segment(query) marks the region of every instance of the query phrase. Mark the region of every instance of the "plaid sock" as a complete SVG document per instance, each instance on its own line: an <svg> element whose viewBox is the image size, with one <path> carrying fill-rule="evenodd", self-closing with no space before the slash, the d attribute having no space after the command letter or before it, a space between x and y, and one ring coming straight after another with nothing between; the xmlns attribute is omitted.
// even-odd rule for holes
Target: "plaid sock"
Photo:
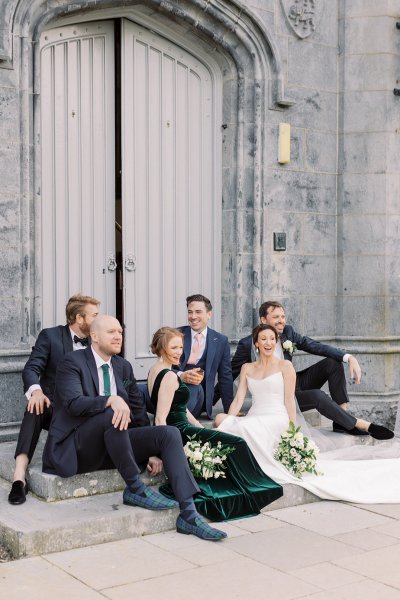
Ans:
<svg viewBox="0 0 400 600"><path fill-rule="evenodd" d="M128 485L130 490L134 493L140 496L144 497L145 495L145 487L142 481L139 476L136 476L129 481Z"/></svg>
<svg viewBox="0 0 400 600"><path fill-rule="evenodd" d="M195 519L198 514L196 510L194 502L192 497L179 503L181 517L186 521L190 523L194 523Z"/></svg>

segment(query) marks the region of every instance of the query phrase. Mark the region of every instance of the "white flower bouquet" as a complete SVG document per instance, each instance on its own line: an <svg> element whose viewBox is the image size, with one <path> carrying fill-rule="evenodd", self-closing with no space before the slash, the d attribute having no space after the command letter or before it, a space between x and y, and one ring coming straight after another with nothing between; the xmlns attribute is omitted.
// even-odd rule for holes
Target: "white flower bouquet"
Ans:
<svg viewBox="0 0 400 600"><path fill-rule="evenodd" d="M280 441L274 452L274 458L281 463L296 477L301 479L303 474L307 472L316 475L323 475L316 469L317 457L319 453L319 449L317 445L300 431L300 426L296 427L294 423L290 421L288 430L282 433Z"/></svg>
<svg viewBox="0 0 400 600"><path fill-rule="evenodd" d="M190 469L195 477L204 479L215 478L225 478L226 465L224 463L230 453L234 452L235 448L223 445L219 440L216 446L212 446L209 442L202 443L192 435L184 447L184 451L189 463Z"/></svg>

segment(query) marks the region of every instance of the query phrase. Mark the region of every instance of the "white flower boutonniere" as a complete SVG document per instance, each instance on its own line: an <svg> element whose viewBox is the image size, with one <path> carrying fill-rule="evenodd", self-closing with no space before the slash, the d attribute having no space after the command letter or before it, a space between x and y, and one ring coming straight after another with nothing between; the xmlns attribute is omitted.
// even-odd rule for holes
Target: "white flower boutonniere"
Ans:
<svg viewBox="0 0 400 600"><path fill-rule="evenodd" d="M283 349L287 351L291 356L293 355L297 348L295 344L290 340L285 340L282 345Z"/></svg>

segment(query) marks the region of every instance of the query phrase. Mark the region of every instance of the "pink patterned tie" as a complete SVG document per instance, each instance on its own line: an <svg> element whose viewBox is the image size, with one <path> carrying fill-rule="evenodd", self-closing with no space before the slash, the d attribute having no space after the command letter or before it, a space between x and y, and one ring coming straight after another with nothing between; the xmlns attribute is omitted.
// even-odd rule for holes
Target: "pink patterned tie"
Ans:
<svg viewBox="0 0 400 600"><path fill-rule="evenodd" d="M188 364L196 364L199 359L201 355L201 342L202 334L200 333L196 333L194 337L194 341L192 347L191 353L188 360Z"/></svg>

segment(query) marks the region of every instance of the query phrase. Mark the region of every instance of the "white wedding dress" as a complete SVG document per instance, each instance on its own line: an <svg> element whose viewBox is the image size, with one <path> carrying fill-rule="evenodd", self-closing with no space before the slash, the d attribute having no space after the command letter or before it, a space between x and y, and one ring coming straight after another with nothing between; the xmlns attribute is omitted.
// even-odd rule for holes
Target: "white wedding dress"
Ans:
<svg viewBox="0 0 400 600"><path fill-rule="evenodd" d="M274 459L274 451L280 440L281 434L288 428L289 420L284 403L284 383L282 373L278 372L260 381L247 376L248 387L252 395L252 406L245 418L229 416L219 425L218 429L244 438L262 469L266 474L280 484L291 483L301 486L323 499L347 501L357 503L400 503L400 444L396 439L370 446L355 445L348 435L330 433L330 435L344 447L319 454L316 468L324 474L318 476L306 473L302 479L295 478L280 462Z"/></svg>

